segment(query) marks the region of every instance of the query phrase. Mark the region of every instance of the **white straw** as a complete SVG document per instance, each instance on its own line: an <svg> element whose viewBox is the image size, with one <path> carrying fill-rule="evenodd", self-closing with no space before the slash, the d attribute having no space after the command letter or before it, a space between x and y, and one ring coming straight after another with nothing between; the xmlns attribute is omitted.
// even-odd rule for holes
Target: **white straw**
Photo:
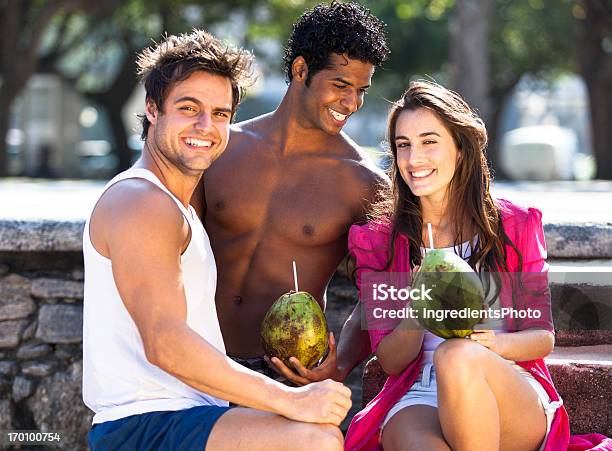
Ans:
<svg viewBox="0 0 612 451"><path fill-rule="evenodd" d="M429 241L430 249L432 249L433 251L434 248L432 232L432 227L431 223L429 223L427 224L428 228Z"/></svg>
<svg viewBox="0 0 612 451"><path fill-rule="evenodd" d="M293 261L293 271L295 287L295 291L297 292L299 291L298 286L297 271L296 267L296 263L297 262Z"/></svg>

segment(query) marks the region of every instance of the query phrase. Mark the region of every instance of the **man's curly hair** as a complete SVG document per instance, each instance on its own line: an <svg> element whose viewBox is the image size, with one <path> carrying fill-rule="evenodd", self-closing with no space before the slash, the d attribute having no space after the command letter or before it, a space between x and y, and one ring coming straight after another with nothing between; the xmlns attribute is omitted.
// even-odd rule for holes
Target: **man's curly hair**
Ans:
<svg viewBox="0 0 612 451"><path fill-rule="evenodd" d="M246 50L226 46L217 38L203 30L194 29L191 33L166 36L163 41L143 50L137 57L138 74L145 87L146 99L154 102L158 111L163 113L163 107L164 101L169 91L175 83L185 80L193 73L197 71L204 71L228 78L232 88L232 119L239 104L243 97L245 88L253 83L254 77L252 68L253 56ZM150 124L145 114L141 116L143 130L141 138L145 141Z"/></svg>
<svg viewBox="0 0 612 451"><path fill-rule="evenodd" d="M386 41L385 24L367 9L355 2L343 3L334 1L329 4L320 4L305 12L294 25L292 34L285 50L284 60L287 83L292 81L291 66L296 57L301 56L305 59L308 68L307 87L312 76L319 71L328 67L330 53L346 54L349 58L372 64L376 67L381 65L387 58L390 53Z"/></svg>

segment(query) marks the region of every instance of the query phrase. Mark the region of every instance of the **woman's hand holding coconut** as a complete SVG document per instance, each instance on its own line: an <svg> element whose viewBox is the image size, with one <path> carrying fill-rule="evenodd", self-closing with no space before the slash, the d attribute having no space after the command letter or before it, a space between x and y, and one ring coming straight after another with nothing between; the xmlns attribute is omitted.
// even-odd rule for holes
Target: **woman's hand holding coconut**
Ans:
<svg viewBox="0 0 612 451"><path fill-rule="evenodd" d="M469 335L469 339L476 342L480 344L499 355L501 355L499 348L498 341L498 337L495 332L495 330L475 330Z"/></svg>

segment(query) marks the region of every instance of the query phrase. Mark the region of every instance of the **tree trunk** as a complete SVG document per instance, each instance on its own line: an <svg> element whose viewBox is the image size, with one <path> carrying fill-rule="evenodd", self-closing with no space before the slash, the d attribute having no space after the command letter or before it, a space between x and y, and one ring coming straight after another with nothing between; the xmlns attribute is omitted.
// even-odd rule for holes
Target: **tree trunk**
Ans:
<svg viewBox="0 0 612 451"><path fill-rule="evenodd" d="M457 0L453 18L450 22L450 35L451 39L450 50L451 76L451 86L463 96L471 106L477 109L485 122L490 118L491 109L490 100L490 85L488 44L489 22L491 14L491 0Z"/></svg>
<svg viewBox="0 0 612 451"><path fill-rule="evenodd" d="M26 84L30 74L14 74L4 73L5 78L0 88L0 177L8 176L8 147L6 141L7 135L10 125L10 113L12 104L14 100Z"/></svg>
<svg viewBox="0 0 612 451"><path fill-rule="evenodd" d="M122 116L123 103L117 105L113 103L112 105L107 105L105 106L111 126L113 136L115 143L115 153L118 159L117 161L116 172L118 173L128 169L131 165L131 151L128 145L128 136Z"/></svg>
<svg viewBox="0 0 612 451"><path fill-rule="evenodd" d="M485 124L489 125L492 118L492 109L490 95L489 53L488 46L489 26L492 4L492 0L456 0L454 15L449 24L450 44L450 63L451 87L464 97L473 108L477 109ZM497 162L495 149L490 149L489 158L492 165Z"/></svg>
<svg viewBox="0 0 612 451"><path fill-rule="evenodd" d="M113 153L117 158L117 164L115 168L115 173L121 172L127 169L131 166L131 151L128 145L128 135L125 124L122 117L122 110L129 96L116 94L111 90L97 93L85 93L87 97L103 108L107 115L114 143L113 148Z"/></svg>
<svg viewBox="0 0 612 451"><path fill-rule="evenodd" d="M607 79L602 79L590 82L587 82L590 101L591 122L593 139L593 151L597 167L596 176L599 179L612 180L612 127L609 125L612 117L612 102L610 98L612 91L612 73L607 73Z"/></svg>
<svg viewBox="0 0 612 451"><path fill-rule="evenodd" d="M505 180L509 178L503 170L498 162L500 161L500 153L501 139L500 130L502 114L507 103L513 93L514 89L518 83L519 79L513 79L506 85L496 90L492 90L491 99L491 108L490 119L487 125L488 143L487 155L490 163L495 169L494 176L496 180Z"/></svg>
<svg viewBox="0 0 612 451"><path fill-rule="evenodd" d="M8 130L9 122L10 102L0 101L0 177L8 176L8 168L7 147L6 138Z"/></svg>
<svg viewBox="0 0 612 451"><path fill-rule="evenodd" d="M10 116L11 106L20 89L16 82L19 78L19 69L25 65L13 64L18 48L18 41L21 31L20 27L22 22L23 6L12 0L2 7L1 24L3 31L3 36L1 45L2 51L2 83L0 87L0 177L8 175L7 143L6 142L7 134L10 124Z"/></svg>
<svg viewBox="0 0 612 451"><path fill-rule="evenodd" d="M135 59L132 55L139 49L131 48L126 40L126 56L121 66L121 69L107 89L100 92L85 93L85 95L104 108L107 114L114 140L115 145L113 148L117 159L116 173L127 170L131 165L131 151L128 145L128 134L122 116L122 110L137 84Z"/></svg>
<svg viewBox="0 0 612 451"><path fill-rule="evenodd" d="M585 18L582 22L580 33L580 40L579 57L581 73L587 85L590 103L593 151L597 167L596 178L612 180L612 129L610 122L612 115L612 55L606 52L604 39L612 34L612 7L604 0L585 0L583 4L585 11Z"/></svg>

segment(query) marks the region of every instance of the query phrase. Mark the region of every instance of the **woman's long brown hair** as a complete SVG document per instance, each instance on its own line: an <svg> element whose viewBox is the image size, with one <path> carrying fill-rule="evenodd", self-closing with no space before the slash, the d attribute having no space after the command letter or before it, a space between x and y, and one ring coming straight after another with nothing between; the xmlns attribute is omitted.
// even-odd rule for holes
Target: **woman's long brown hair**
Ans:
<svg viewBox="0 0 612 451"><path fill-rule="evenodd" d="M498 271L508 271L506 260L506 245L510 245L521 261L520 253L505 233L501 218L501 214L490 193L491 174L486 159L487 133L484 123L474 110L456 93L430 81L411 82L408 89L392 107L389 114L387 132L391 162L390 169L391 187L382 187L378 201L372 207L369 219L391 222L392 228L387 269L393 260L396 241L399 233L406 236L409 242L410 263L412 267L421 263L422 232L423 222L419 197L414 195L402 177L397 166L397 150L395 139L397 120L403 112L425 108L435 113L443 122L453 138L460 155L455 172L448 188L447 214L451 216L451 224L455 225L455 247L465 241L470 241L472 248L468 262L473 269L494 274ZM475 245L472 240L474 230L478 238ZM519 262L519 272L522 266Z"/></svg>

